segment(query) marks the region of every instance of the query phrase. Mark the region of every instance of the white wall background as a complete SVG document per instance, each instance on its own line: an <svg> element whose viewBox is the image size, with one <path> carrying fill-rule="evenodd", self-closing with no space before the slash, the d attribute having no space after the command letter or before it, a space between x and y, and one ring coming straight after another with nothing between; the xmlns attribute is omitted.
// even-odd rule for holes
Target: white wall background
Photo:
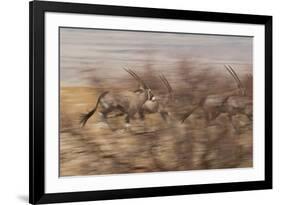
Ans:
<svg viewBox="0 0 281 205"><path fill-rule="evenodd" d="M28 48L29 44L28 23L28 0L19 0L9 1L7 0L0 3L0 21L1 25L0 36L0 144L0 204L27 204L28 198L28 91ZM281 186L280 176L281 171L280 166L281 124L279 124L281 116L281 95L278 88L281 88L281 62L280 58L281 48L280 40L281 32L281 8L278 1L274 0L253 1L247 0L175 0L152 0L148 1L140 0L72 0L72 2L81 2L103 4L134 6L166 8L223 12L246 13L256 14L273 15L273 60L274 74L273 78L274 92L274 180L274 190L210 194L135 199L92 202L78 203L82 204L111 205L150 204L198 204L235 205L244 203L259 204L277 204L281 199L281 194L279 193Z"/></svg>

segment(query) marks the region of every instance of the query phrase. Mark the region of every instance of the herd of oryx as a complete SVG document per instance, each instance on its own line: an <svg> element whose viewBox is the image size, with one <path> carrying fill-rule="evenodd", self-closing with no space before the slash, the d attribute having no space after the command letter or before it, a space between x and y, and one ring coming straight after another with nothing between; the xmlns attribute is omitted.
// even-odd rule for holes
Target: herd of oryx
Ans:
<svg viewBox="0 0 281 205"><path fill-rule="evenodd" d="M149 86L145 83L143 79L133 71L129 69L123 69L129 74L138 82L139 86L136 90L132 91L125 90L123 91L106 91L100 94L93 109L87 113L81 115L81 119L80 121L82 128L88 120L96 111L98 107L102 118L106 123L107 121L108 114L114 111L118 111L120 113L116 116L124 115L125 119L126 127L129 127L131 118L132 119L137 113L142 121L145 119L145 115L151 113L159 113L162 119L166 122L170 115L167 108L174 103L173 90L165 75L160 75L159 77L161 81L165 86L167 90L167 94L162 97L155 96ZM232 117L237 114L245 115L252 122L252 94L247 90L245 85L240 79L235 71L230 65L224 66L236 83L236 88L226 92L222 93L204 96L199 101L199 103L190 110L184 114L180 121L182 123L196 110L200 108L203 110L207 123L217 118L220 113L227 113L230 121L232 121ZM247 77L252 79L251 75Z"/></svg>

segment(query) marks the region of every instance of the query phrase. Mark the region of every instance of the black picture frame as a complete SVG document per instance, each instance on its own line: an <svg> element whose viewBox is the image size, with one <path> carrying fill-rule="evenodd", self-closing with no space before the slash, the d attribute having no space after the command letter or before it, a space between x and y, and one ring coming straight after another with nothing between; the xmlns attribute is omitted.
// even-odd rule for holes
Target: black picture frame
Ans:
<svg viewBox="0 0 281 205"><path fill-rule="evenodd" d="M30 129L29 127L30 137L29 150L30 154L29 161L29 202L32 204L38 204L64 202L84 201L114 199L146 197L192 194L222 192L251 190L272 189L272 16L237 14L177 10L116 6L112 6L85 4L55 2L35 1L29 3L30 20L29 18L30 29L29 33L30 51L29 62L30 60L30 104L29 115ZM265 131L265 180L261 181L253 181L229 183L189 185L146 188L123 189L117 190L72 192L70 193L45 193L45 175L45 143L44 145L45 121L45 83L44 60L45 19L44 14L47 12L55 12L85 14L92 14L116 16L122 16L143 17L169 19L194 20L200 21L254 24L264 25L265 29Z"/></svg>

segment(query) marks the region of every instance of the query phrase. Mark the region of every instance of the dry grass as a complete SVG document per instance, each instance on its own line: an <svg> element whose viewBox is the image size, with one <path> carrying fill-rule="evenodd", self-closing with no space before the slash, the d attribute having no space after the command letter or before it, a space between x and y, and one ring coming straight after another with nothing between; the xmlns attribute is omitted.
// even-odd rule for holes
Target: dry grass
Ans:
<svg viewBox="0 0 281 205"><path fill-rule="evenodd" d="M190 90L184 88L185 84L175 90L175 101L174 105L169 107L169 112L172 118L168 124L163 121L158 113L146 115L144 123L137 117L131 122L132 126L130 130L125 129L124 124L124 117L109 118L109 123L107 124L101 121L97 112L88 122L85 127L80 128L79 123L79 118L80 114L89 111L96 102L98 95L104 90L87 87L61 87L60 100L60 176L88 175L164 171L190 170L247 167L252 167L252 122L242 114L236 113L231 123L226 113L221 113L211 124L205 120L203 111L199 109L190 116L184 123L180 123L180 119L186 110L190 110L197 102L199 98L208 93L207 90L194 83ZM189 79L203 78L199 81L203 82L206 77L197 74L193 76L189 73ZM163 94L163 89L157 89L157 85L154 85L154 91L160 95ZM218 90L218 92L223 92L223 90Z"/></svg>

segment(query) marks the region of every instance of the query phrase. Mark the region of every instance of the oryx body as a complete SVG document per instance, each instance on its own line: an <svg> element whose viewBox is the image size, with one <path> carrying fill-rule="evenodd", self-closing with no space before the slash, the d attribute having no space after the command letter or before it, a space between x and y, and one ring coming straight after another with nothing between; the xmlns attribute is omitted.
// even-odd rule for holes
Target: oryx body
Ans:
<svg viewBox="0 0 281 205"><path fill-rule="evenodd" d="M128 125L130 123L130 119L137 113L141 114L141 110L143 105L147 100L152 100L153 96L151 89L145 84L137 74L130 70L125 69L130 75L134 77L134 79L138 81L140 85L139 89L135 91L125 91L113 92L109 91L101 94L98 99L95 107L89 112L81 116L81 123L83 127L89 118L94 114L100 104L100 113L105 121L109 113L116 110L121 111L121 113L125 114L125 120Z"/></svg>

